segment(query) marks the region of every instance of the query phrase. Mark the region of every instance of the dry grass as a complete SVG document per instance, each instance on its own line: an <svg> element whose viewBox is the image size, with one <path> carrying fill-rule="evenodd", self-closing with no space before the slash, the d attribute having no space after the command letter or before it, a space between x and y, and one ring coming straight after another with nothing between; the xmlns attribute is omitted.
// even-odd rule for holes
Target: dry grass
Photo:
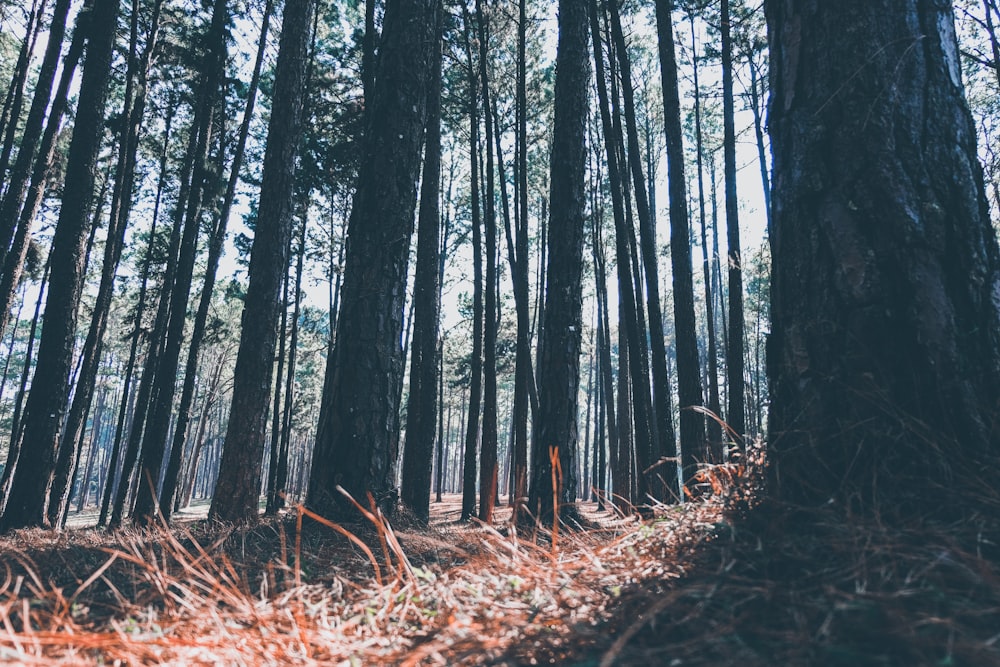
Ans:
<svg viewBox="0 0 1000 667"><path fill-rule="evenodd" d="M21 531L0 541L0 562L7 573L0 589L0 660L28 664L358 664L443 665L468 664L687 665L691 664L946 665L1000 665L1000 577L997 570L1000 512L983 512L951 524L912 523L890 527L874 519L845 521L836 512L801 513L768 505L751 509L747 493L757 488L752 466L705 472L705 485L725 492L677 507L660 507L648 521L583 511L598 528L584 532L561 530L557 549L544 531L520 535L502 516L493 527L454 524L457 497L432 507L437 520L431 529L415 529L399 516L397 529L371 511L365 524L342 527L300 509L286 520L241 530L198 523L168 531L106 533ZM737 481L739 494L717 485Z"/></svg>
<svg viewBox="0 0 1000 667"><path fill-rule="evenodd" d="M604 527L587 532L561 533L558 549L553 549L544 531L519 537L511 524L460 526L448 522L450 503L435 509L446 521L431 529L397 532L379 515L368 513L369 524L344 528L299 508L293 519L243 530L202 525L149 532L126 531L108 535L92 531L49 532L23 530L3 540L0 557L8 575L0 591L0 659L28 664L116 664L494 664L498 662L552 662L598 640L602 621L622 592L642 583L680 577L687 552L710 534L722 508L716 501L663 509L659 518L648 522L589 514Z"/></svg>

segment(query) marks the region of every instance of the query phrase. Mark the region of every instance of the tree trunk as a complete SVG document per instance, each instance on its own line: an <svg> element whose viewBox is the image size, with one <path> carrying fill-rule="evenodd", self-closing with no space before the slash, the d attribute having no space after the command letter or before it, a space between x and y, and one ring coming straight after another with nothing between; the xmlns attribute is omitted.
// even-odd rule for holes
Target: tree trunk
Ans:
<svg viewBox="0 0 1000 667"><path fill-rule="evenodd" d="M256 521L258 514L264 444L280 305L280 291L283 277L287 278L289 240L291 235L295 181L295 162L303 126L302 109L304 103L313 0L289 0L285 6L275 79L275 92L263 169L259 212L249 268L249 282L242 319L241 336L234 377L233 396L218 480L209 517L230 522Z"/></svg>
<svg viewBox="0 0 1000 667"><path fill-rule="evenodd" d="M477 75L471 47L472 40L468 17L466 17L466 48L469 71L470 163L471 213L473 261L473 337L470 364L470 384L468 416L464 446L461 521L467 521L475 514L476 504L477 453L480 436L480 413L482 401L484 308L483 303L483 262L480 197L479 119L478 108L479 99Z"/></svg>
<svg viewBox="0 0 1000 667"><path fill-rule="evenodd" d="M744 372L745 372L742 262L740 238L736 176L736 148L731 27L730 23L729 0L722 0L721 7L722 70L724 135L723 142L729 278L728 282L729 328L727 355L728 401L727 420L732 432L738 439L737 444L741 444L746 432Z"/></svg>
<svg viewBox="0 0 1000 667"><path fill-rule="evenodd" d="M555 106L550 173L551 214L548 233L549 258L547 267L542 348L539 360L539 411L532 449L533 469L528 505L537 511L536 516L547 522L555 514L572 517L578 482L576 478L578 391L582 317L582 281L585 208L586 128L589 113L588 94L590 75L587 44L588 13L586 4L575 0L559 0L559 35L556 61Z"/></svg>
<svg viewBox="0 0 1000 667"><path fill-rule="evenodd" d="M18 460L22 441L21 436L21 420L23 403L27 392L28 383L32 368L33 356L37 329L40 318L43 300L47 290L48 278L51 266L51 253L45 264L42 277L38 286L38 294L27 338L27 344L17 392L13 408L8 452L0 485L0 513L6 504L10 489L10 484Z"/></svg>
<svg viewBox="0 0 1000 667"><path fill-rule="evenodd" d="M529 393L534 385L534 373L532 368L528 268L528 197L527 174L527 111L526 88L526 37L527 23L526 0L519 0L517 75L516 87L517 143L516 177L517 181L517 215L514 247L511 251L517 267L511 266L513 280L517 323L513 409L512 418L514 432L513 457L514 496L519 499L527 497L528 463L528 423ZM532 412L537 412L537 398Z"/></svg>
<svg viewBox="0 0 1000 667"><path fill-rule="evenodd" d="M396 507L395 470L399 440L398 389L402 381L403 362L400 347L407 264L414 213L423 129L426 121L426 92L439 13L438 0L387 0L383 28L382 46L377 63L374 97L349 227L349 238L336 345L328 367L307 498L311 507L322 514L353 513L353 509L337 490L338 484L363 504L369 491L387 515Z"/></svg>
<svg viewBox="0 0 1000 667"><path fill-rule="evenodd" d="M634 445L640 473L636 479L640 500L651 489L645 473L653 463L653 439L652 402L645 346L645 332L640 324L641 297L636 293L639 283L635 279L639 269L634 265L629 243L632 234L626 217L625 198L627 186L621 174L621 148L617 140L621 135L612 118L602 52L600 30L596 3L591 3L591 34L593 42L597 79L597 87L615 224L616 265L619 291L619 328L624 331L628 351L622 358L627 359L626 377L631 383L631 400L620 404L630 406L635 415L627 420L620 419L620 436L625 437L625 424L629 425L628 446Z"/></svg>
<svg viewBox="0 0 1000 667"><path fill-rule="evenodd" d="M675 48L671 15L673 0L656 0L656 17L663 96L668 169L668 188L670 213L672 278L673 282L682 465L682 479L686 483L696 471L698 455L704 451L705 431L703 415L692 409L703 405L700 368L695 327L693 284L681 116Z"/></svg>
<svg viewBox="0 0 1000 667"><path fill-rule="evenodd" d="M125 462L119 465L122 443L125 436L130 404L138 403L131 401L131 388L136 366L141 328L145 310L148 282L155 246L156 232L162 198L166 185L168 148L171 135L173 114L169 111L165 115L165 126L159 164L159 175L149 235L149 239L142 265L139 291L135 313L133 331L128 335L131 339L129 355L125 368L122 384L122 399L114 433L111 452L108 463L109 468L106 483L103 490L98 522L98 526L106 525L111 507L112 498L116 496L120 480L130 477L134 459L126 466ZM125 456L127 462L130 456Z"/></svg>
<svg viewBox="0 0 1000 667"><path fill-rule="evenodd" d="M616 0L609 3L612 30L621 77L625 116L628 160L632 175L639 225L649 321L652 381L652 414L659 442L653 444L653 456L672 459L676 457L676 440L672 416L673 411L667 372L665 337L659 289L658 256L653 215L648 199L639 144L630 62ZM667 483L669 501L675 492L677 465L675 460L668 460L658 467L657 472Z"/></svg>
<svg viewBox="0 0 1000 667"><path fill-rule="evenodd" d="M122 115L122 119L128 119L121 134L119 158L117 162L101 276L90 325L81 355L80 370L66 427L63 432L49 499L49 518L53 525L59 524L68 504L72 483L71 473L77 466L98 372L111 305L114 284L124 244L127 225L131 209L135 167L139 143L139 134L146 100L146 81L158 30L161 0L154 5L144 55L141 62L137 61L138 23L138 2L133 0L128 73Z"/></svg>
<svg viewBox="0 0 1000 667"><path fill-rule="evenodd" d="M436 34L428 89L426 134L418 220L418 239L414 286L414 319L409 392L407 408L406 443L403 456L401 499L421 521L428 522L435 429L438 414L437 405L438 338L440 299L440 247L441 109L442 36Z"/></svg>
<svg viewBox="0 0 1000 667"><path fill-rule="evenodd" d="M492 102L488 74L488 58L489 48L485 14L482 8L482 0L476 0L476 20L478 31L479 55L479 72L482 92L486 155L485 228L486 270L484 316L484 397L480 468L480 498L478 518L485 523L491 523L497 495L498 467L498 409L496 348L498 321L497 303L498 299L496 219L495 200L495 176L493 142L494 131Z"/></svg>
<svg viewBox="0 0 1000 667"><path fill-rule="evenodd" d="M23 204L31 168L42 132L47 108L49 104L63 40L65 35L67 15L71 4L70 0L56 0L48 30L45 50L19 146L17 157L11 170L0 211L0 264L2 264L12 240L20 211ZM88 32L88 28L82 24L77 27L81 34Z"/></svg>
<svg viewBox="0 0 1000 667"><path fill-rule="evenodd" d="M24 30L24 35L8 88L5 95L3 108L0 114L0 134L3 138L3 146L0 152L0 193L4 192L3 187L19 124L27 76L31 59L43 23L41 17L44 7L44 0L32 0L32 5L27 14Z"/></svg>
<svg viewBox="0 0 1000 667"><path fill-rule="evenodd" d="M276 464L270 512L274 514L285 505L285 493L288 489L288 473L293 411L295 396L295 383L298 349L299 322L303 295L302 290L303 273L306 250L308 192L300 204L302 210L300 232L296 264L295 293L289 347L289 355L285 389L286 396L279 449Z"/></svg>
<svg viewBox="0 0 1000 667"><path fill-rule="evenodd" d="M93 22L81 84L73 136L71 142L61 209L52 244L52 269L35 374L25 407L24 441L33 445L23 449L12 482L10 496L0 521L0 531L28 526L46 525L46 497L54 465L60 427L67 402L78 307L84 279L83 257L91 219L97 158L103 137L105 101L111 67L111 55L115 39L119 0L95 0L92 17Z"/></svg>
<svg viewBox="0 0 1000 667"><path fill-rule="evenodd" d="M86 42L88 21L78 20L64 63L58 87L54 96L31 172L30 183L11 185L21 188L16 192L9 191L0 210L0 216L13 215L12 223L14 227L13 237L7 239L9 246L5 245L0 248L0 326L0 334L6 330L31 238L31 231L39 212L46 193L47 181L55 153L59 133L77 66ZM19 207L16 211L7 211L8 202ZM21 179L16 163L14 178ZM27 146L22 142L22 151L33 146ZM4 219L0 225L8 224Z"/></svg>
<svg viewBox="0 0 1000 667"><path fill-rule="evenodd" d="M996 453L1000 375L1000 253L988 213L982 171L976 155L976 133L964 96L951 4L916 0L846 0L838 3L785 2L766 5L772 56L770 122L774 160L772 334L768 346L771 405L769 425L770 493L784 502L808 505L842 502L855 511L920 515L961 513L963 505L944 501L941 494L958 493Z"/></svg>
<svg viewBox="0 0 1000 667"><path fill-rule="evenodd" d="M689 16L691 31L693 71L696 159L700 230L708 341L707 357L708 361L708 408L718 419L722 419L718 380L718 347L715 318L714 297L711 276L711 267L707 237L703 159L704 154L699 77L698 54L693 11ZM706 459L713 463L722 463L724 458L723 435L719 421L710 417L707 421L707 438Z"/></svg>

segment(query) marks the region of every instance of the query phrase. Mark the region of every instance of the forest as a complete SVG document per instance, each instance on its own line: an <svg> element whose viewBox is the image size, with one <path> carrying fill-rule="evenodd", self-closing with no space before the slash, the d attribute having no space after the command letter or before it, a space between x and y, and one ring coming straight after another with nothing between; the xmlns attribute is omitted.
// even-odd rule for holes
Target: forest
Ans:
<svg viewBox="0 0 1000 667"><path fill-rule="evenodd" d="M1000 2L986 0L0 0L0 661L18 664L844 664L1000 665L1000 245Z"/></svg>

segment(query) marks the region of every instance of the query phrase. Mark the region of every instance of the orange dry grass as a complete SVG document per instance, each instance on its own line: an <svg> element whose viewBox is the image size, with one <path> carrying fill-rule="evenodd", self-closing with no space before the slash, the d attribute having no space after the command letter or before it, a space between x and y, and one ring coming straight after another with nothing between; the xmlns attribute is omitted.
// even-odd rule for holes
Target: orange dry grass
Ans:
<svg viewBox="0 0 1000 667"><path fill-rule="evenodd" d="M70 587L23 553L30 548L48 560L71 545L37 531L22 532L5 543L0 556L9 576L0 590L0 659L28 664L74 663L183 664L485 664L505 660L554 662L599 640L598 628L621 593L639 583L680 577L689 550L710 536L721 515L721 503L713 501L662 509L658 518L645 522L603 517L604 528L583 532L562 531L556 548L545 530L519 536L514 525L466 527L396 533L378 511L363 509L371 526L349 530L298 508L296 535L286 540L284 525L270 526L272 557L265 562L237 562L241 554L246 560L247 532L217 529L197 538L190 530L126 532L104 538L83 532L89 553L103 553L103 563ZM330 555L316 535L320 531L346 537ZM92 613L90 605L111 611ZM303 518L315 523L302 529Z"/></svg>

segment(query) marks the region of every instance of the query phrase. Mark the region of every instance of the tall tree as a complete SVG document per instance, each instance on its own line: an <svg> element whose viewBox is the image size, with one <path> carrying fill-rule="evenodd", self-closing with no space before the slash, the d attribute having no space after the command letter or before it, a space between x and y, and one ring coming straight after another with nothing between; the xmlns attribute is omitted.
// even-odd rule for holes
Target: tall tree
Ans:
<svg viewBox="0 0 1000 667"><path fill-rule="evenodd" d="M120 0L95 0L72 140L70 146L61 208L52 244L52 268L34 379L25 407L23 440L31 447L22 447L7 504L0 519L0 531L45 524L47 494L54 468L60 428L67 404L78 308L83 285L85 263L84 259L93 202L97 159L104 132L104 114Z"/></svg>
<svg viewBox="0 0 1000 667"><path fill-rule="evenodd" d="M620 416L622 436L621 444L627 443L629 451L634 446L635 458L642 472L652 467L657 432L654 418L642 301L642 281L637 256L633 252L634 228L628 182L624 152L624 142L619 110L616 76L611 77L610 103L603 54L597 3L591 2L591 31L595 56L597 88L615 228L616 267L619 296L619 334L629 348L619 358L622 375L620 382L628 385L624 395L619 397L619 405L625 409L632 408L631 417ZM637 496L627 495L629 499L644 498L651 489L647 475L642 473L636 478Z"/></svg>
<svg viewBox="0 0 1000 667"><path fill-rule="evenodd" d="M691 408L701 406L703 402L695 323L692 267L689 224L676 52L671 14L674 0L656 0L656 18L663 97L668 170L668 189L671 233L670 240L674 304L681 447L682 478L685 483L696 471L697 457L704 451L705 429L703 416Z"/></svg>
<svg viewBox="0 0 1000 667"><path fill-rule="evenodd" d="M440 33L436 36L429 83L427 107L427 122L418 219L418 240L414 284L414 318L409 393L407 407L406 441L404 449L401 494L402 501L423 521L429 521L431 478L437 409L438 342L440 299L440 254L441 106L442 39Z"/></svg>
<svg viewBox="0 0 1000 667"><path fill-rule="evenodd" d="M54 84L71 0L57 0L54 5L48 31L45 50L18 149L18 154L6 183L6 189L0 209L0 260L4 259L14 235L19 213L23 203L37 147L41 137L46 114ZM86 32L89 28L80 25L81 31Z"/></svg>
<svg viewBox="0 0 1000 667"><path fill-rule="evenodd" d="M528 504L542 518L571 513L576 494L577 422L582 313L582 277L586 198L585 191L588 103L590 72L588 60L588 6L577 0L560 0L558 13L559 31L556 61L555 94L555 113L550 164L550 216L548 234L549 253L540 360L539 411L532 447L533 472Z"/></svg>
<svg viewBox="0 0 1000 667"><path fill-rule="evenodd" d="M270 389L279 315L282 305L279 298L283 279L287 279L292 224L296 158L302 132L302 112L305 95L313 0L286 0L275 77L275 89L263 167L259 210L249 268L249 282L241 322L241 334L234 375L233 397L217 483L209 514L211 518L232 522L257 520Z"/></svg>
<svg viewBox="0 0 1000 667"><path fill-rule="evenodd" d="M111 307L114 285L124 245L128 219L130 214L141 125L145 107L147 77L157 38L162 0L154 2L144 53L140 60L137 50L139 20L138 1L132 0L127 78L122 113L123 124L119 139L120 146L115 175L100 282L86 339L83 346L75 390L66 425L63 430L48 508L50 521L56 526L66 510L72 488L72 474L77 466L85 434L86 422L92 403Z"/></svg>
<svg viewBox="0 0 1000 667"><path fill-rule="evenodd" d="M826 504L831 498L855 509L885 513L955 512L961 508L927 492L930 479L943 479L948 486L962 486L966 468L978 470L987 456L996 455L1000 375L1000 252L988 212L982 172L976 156L976 133L964 96L952 5L926 0L844 0L835 4L797 1L766 4L771 56L771 135L774 154L772 332L768 346L771 396L769 425L770 491L782 501L811 505Z"/></svg>
<svg viewBox="0 0 1000 667"><path fill-rule="evenodd" d="M699 58L695 28L694 11L690 11L688 16L691 31L692 69L694 93L694 106L697 180L701 245L702 249L703 275L706 308L708 379L708 409L717 417L722 418L718 379L718 349L715 316L714 299L711 276L711 267L707 237L704 177L704 139L702 125L702 116L701 93L699 79ZM721 463L723 458L722 430L718 420L710 418L707 422L707 458L712 462Z"/></svg>
<svg viewBox="0 0 1000 667"><path fill-rule="evenodd" d="M320 513L340 513L353 511L335 487L339 485L362 502L369 491L383 510L390 513L396 506L395 472L399 434L398 399L404 361L400 345L407 262L412 231L423 130L426 122L426 93L439 12L437 0L387 0L369 122L349 226L349 238L335 349L329 362L306 501Z"/></svg>
<svg viewBox="0 0 1000 667"><path fill-rule="evenodd" d="M655 223L646 185L640 151L630 59L618 9L618 1L609 2L611 30L619 67L625 112L628 165L632 176L639 226L649 323L652 387L652 417L659 442L653 442L653 457L665 457L665 461L656 471L667 483L668 489L673 490L677 476L676 451L676 440L673 423L669 379L667 371L665 336L659 290L660 288ZM668 497L674 497L671 491Z"/></svg>
<svg viewBox="0 0 1000 667"><path fill-rule="evenodd" d="M191 332L183 383L168 463L159 500L161 510L167 518L170 514L184 452L199 366L199 361L215 285L218 266L221 257L232 207L234 202L255 105L268 37L271 15L273 11L273 0L267 0L263 10L260 33L258 37L257 52L243 116L239 129L228 180L221 208L216 219L209 242L207 263L198 306Z"/></svg>
<svg viewBox="0 0 1000 667"><path fill-rule="evenodd" d="M480 498L478 518L487 523L491 523L497 495L498 461L498 434L497 357L498 302L496 193L493 137L494 133L493 105L488 74L489 34L481 0L476 0L476 20L479 49L479 75L482 93L486 156L485 173L485 260L484 339L484 371L483 418L480 465Z"/></svg>
<svg viewBox="0 0 1000 667"><path fill-rule="evenodd" d="M215 129L219 95L222 88L227 50L226 45L229 10L228 0L215 0L206 36L200 75L193 103L194 114L185 161L184 173L191 176L182 180L171 240L171 247L151 343L151 360L144 372L143 383L148 384L148 399L139 402L130 437L130 449L141 439L138 487L133 514L138 521L145 523L153 521L164 454L172 420L179 362L184 340L187 311L197 254L197 246L204 200L212 174L208 159ZM124 503L115 503L119 519L124 509ZM122 492L127 486L119 488L119 496L123 501Z"/></svg>
<svg viewBox="0 0 1000 667"><path fill-rule="evenodd" d="M473 255L473 301L472 346L470 362L470 380L469 405L464 444L461 521L468 521L475 512L477 457L480 432L480 416L483 389L483 330L484 326L482 226L480 198L479 99L479 79L472 52L471 22L466 11L465 19L465 43L468 65L469 89L470 157L471 239Z"/></svg>
<svg viewBox="0 0 1000 667"><path fill-rule="evenodd" d="M64 59L59 83L52 100L30 174L30 180L21 183L20 165L21 151L12 176L14 181L0 209L0 226L9 224L4 216L13 215L13 237L8 239L10 245L0 248L0 306L0 333L6 330L27 254L31 241L31 233L45 196L64 114L68 106L70 90L74 81L78 62L83 53L87 38L89 14L84 13L77 21L70 44ZM19 150L25 152L35 149L34 142L24 139Z"/></svg>
<svg viewBox="0 0 1000 667"><path fill-rule="evenodd" d="M730 0L722 0L721 7L722 74L724 135L723 140L725 192L728 254L728 279L729 331L726 364L728 387L728 409L726 415L730 428L740 440L745 436L746 430L744 383L745 360L744 355L744 319L742 265L736 172L736 152L735 115L733 85L733 46L731 33Z"/></svg>

